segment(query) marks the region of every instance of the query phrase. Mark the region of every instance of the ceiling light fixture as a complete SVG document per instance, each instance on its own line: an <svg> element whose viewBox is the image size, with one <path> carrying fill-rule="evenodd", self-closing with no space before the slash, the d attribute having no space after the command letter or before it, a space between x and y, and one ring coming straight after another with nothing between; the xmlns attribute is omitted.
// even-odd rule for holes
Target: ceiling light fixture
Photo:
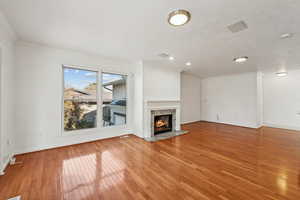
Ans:
<svg viewBox="0 0 300 200"><path fill-rule="evenodd" d="M234 62L237 63L242 63L247 61L248 59L248 57L246 56L242 56L244 57L238 57L233 59Z"/></svg>
<svg viewBox="0 0 300 200"><path fill-rule="evenodd" d="M186 65L187 66L191 66L191 62L187 62Z"/></svg>
<svg viewBox="0 0 300 200"><path fill-rule="evenodd" d="M280 36L281 39L285 39L293 37L293 33L285 33Z"/></svg>
<svg viewBox="0 0 300 200"><path fill-rule="evenodd" d="M281 72L277 72L276 75L280 77L282 77L287 76L287 72L285 71Z"/></svg>
<svg viewBox="0 0 300 200"><path fill-rule="evenodd" d="M169 56L169 60L174 60L175 58L173 56Z"/></svg>
<svg viewBox="0 0 300 200"><path fill-rule="evenodd" d="M184 10L176 10L174 11L169 14L168 21L170 25L175 26L180 26L184 25L189 22L191 18L191 14L188 11Z"/></svg>

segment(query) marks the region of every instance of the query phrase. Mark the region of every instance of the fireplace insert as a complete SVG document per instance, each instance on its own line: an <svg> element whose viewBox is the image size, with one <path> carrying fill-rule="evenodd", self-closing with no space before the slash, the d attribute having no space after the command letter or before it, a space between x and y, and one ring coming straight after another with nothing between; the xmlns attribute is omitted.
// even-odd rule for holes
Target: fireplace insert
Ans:
<svg viewBox="0 0 300 200"><path fill-rule="evenodd" d="M170 114L168 115L160 115L154 116L154 135L155 135L166 132L172 131L172 115Z"/></svg>

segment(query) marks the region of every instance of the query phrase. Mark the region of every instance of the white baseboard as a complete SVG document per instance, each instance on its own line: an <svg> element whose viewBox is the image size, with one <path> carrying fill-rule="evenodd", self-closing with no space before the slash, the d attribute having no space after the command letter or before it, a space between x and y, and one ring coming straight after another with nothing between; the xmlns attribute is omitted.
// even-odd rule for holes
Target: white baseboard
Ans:
<svg viewBox="0 0 300 200"><path fill-rule="evenodd" d="M252 125L251 125L239 123L226 122L220 121L214 121L202 120L200 121L208 122L217 123L221 124L230 125L242 127L256 129L261 127L262 126Z"/></svg>
<svg viewBox="0 0 300 200"><path fill-rule="evenodd" d="M292 126L286 125L276 124L264 122L263 125L263 126L275 128L284 129L293 130L300 131L300 126Z"/></svg>
<svg viewBox="0 0 300 200"><path fill-rule="evenodd" d="M5 160L0 169L0 176L5 174L5 172L4 172L6 168L9 164L11 159L12 159L14 155L9 155L11 156L7 156L9 157Z"/></svg>
<svg viewBox="0 0 300 200"><path fill-rule="evenodd" d="M80 141L74 141L70 139L70 141L66 140L65 141L58 144L56 143L40 145L31 146L23 147L16 148L15 152L15 155L27 153L33 152L50 149L67 146L84 143L91 142L99 140L112 138L114 137L118 137L132 133L131 132L127 131L129 132L125 132L118 134L114 134L108 137L109 136L99 136L94 138L84 139Z"/></svg>
<svg viewBox="0 0 300 200"><path fill-rule="evenodd" d="M181 126L182 125L193 123L200 122L202 120L192 120L194 121L189 121L181 122Z"/></svg>

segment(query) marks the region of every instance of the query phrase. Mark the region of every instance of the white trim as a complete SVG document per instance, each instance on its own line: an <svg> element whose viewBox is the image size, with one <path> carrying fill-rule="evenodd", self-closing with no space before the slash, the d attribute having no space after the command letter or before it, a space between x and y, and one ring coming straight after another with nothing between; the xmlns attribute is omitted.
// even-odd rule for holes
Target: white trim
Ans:
<svg viewBox="0 0 300 200"><path fill-rule="evenodd" d="M200 122L201 120L200 119L198 120L189 121L181 122L181 125L183 125L187 124Z"/></svg>
<svg viewBox="0 0 300 200"><path fill-rule="evenodd" d="M65 88L64 84L65 86L64 71L65 65L62 65L60 69L62 71L60 72L62 77L61 90L60 95L61 93L61 109L60 107L61 113L61 117L60 121L61 125L60 136L64 136L64 131L65 133L64 128L64 86Z"/></svg>
<svg viewBox="0 0 300 200"><path fill-rule="evenodd" d="M95 134L95 132L99 131L103 131L105 130L117 128L120 129L128 130L128 129L127 125L116 125L114 126L99 127L95 128L89 128L74 130L68 131L64 131L62 137L65 137L77 135L91 135Z"/></svg>
<svg viewBox="0 0 300 200"><path fill-rule="evenodd" d="M5 174L5 172L4 172L7 166L9 165L10 161L14 156L15 155L9 155L7 159L5 160L0 169L0 176Z"/></svg>
<svg viewBox="0 0 300 200"><path fill-rule="evenodd" d="M2 52L3 46L1 42L0 45L0 173L1 173L0 175L3 175L3 169L4 149L4 145L3 132L2 127L3 129L2 123L3 125L2 119L3 121L2 113L3 109L2 90L3 92L2 85L2 76L3 56Z"/></svg>
<svg viewBox="0 0 300 200"><path fill-rule="evenodd" d="M113 131L111 135L107 136L108 135L105 136L94 132L93 135L97 136L92 138L87 139L85 138L77 140L70 140L66 141L65 139L64 141L57 143L59 142L54 143L41 145L31 146L22 147L15 150L15 155L26 153L34 152L39 151L56 148L79 144L91 142L100 140L107 139L114 137L119 137L125 135L132 134L132 130L123 128L125 129L121 131L118 130L114 131ZM110 127L113 128L119 129L115 127ZM75 135L77 134L73 134L73 136ZM92 132L91 134L88 135L92 135Z"/></svg>
<svg viewBox="0 0 300 200"><path fill-rule="evenodd" d="M210 122L220 124L230 125L242 127L256 129L261 127L262 126L252 125L247 125L240 123L224 122L220 121L206 120L199 120L205 122Z"/></svg>
<svg viewBox="0 0 300 200"><path fill-rule="evenodd" d="M123 75L128 76L131 74L127 72L126 72L111 70L107 69L103 67L99 68L101 69L101 73L105 73L119 75Z"/></svg>
<svg viewBox="0 0 300 200"><path fill-rule="evenodd" d="M265 122L264 121L263 126L268 127L274 128L285 129L289 130L300 131L300 126L294 126L284 125L278 124L268 123Z"/></svg>
<svg viewBox="0 0 300 200"><path fill-rule="evenodd" d="M96 103L97 101L97 114L96 118L97 122L96 129L103 128L102 123L103 118L102 113L103 112L102 105L103 101L102 100L102 71L98 71L97 74L97 90L96 94L97 98Z"/></svg>
<svg viewBox="0 0 300 200"><path fill-rule="evenodd" d="M147 104L156 103L179 103L182 101L178 100L147 100L143 102Z"/></svg>
<svg viewBox="0 0 300 200"><path fill-rule="evenodd" d="M78 65L70 65L62 64L63 69L64 68L68 68L81 70L85 70L89 71L98 72L99 67L86 66Z"/></svg>

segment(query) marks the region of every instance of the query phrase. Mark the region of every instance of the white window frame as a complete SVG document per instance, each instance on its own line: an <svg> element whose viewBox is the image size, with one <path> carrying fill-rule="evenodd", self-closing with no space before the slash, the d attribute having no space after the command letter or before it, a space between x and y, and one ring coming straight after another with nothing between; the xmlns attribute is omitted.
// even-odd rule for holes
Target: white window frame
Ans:
<svg viewBox="0 0 300 200"><path fill-rule="evenodd" d="M61 124L61 132L63 136L67 136L81 134L95 133L97 130L115 128L125 128L128 126L129 114L129 103L130 99L129 95L130 93L129 88L130 74L123 72L115 71L100 67L92 67L73 65L67 65L63 64L61 68L62 70L62 95ZM97 101L97 108L96 127L94 128L88 128L75 130L65 131L64 126L64 88L65 84L64 75L64 70L65 68L69 68L73 69L84 70L92 71L97 73L97 77L96 81L97 87L96 93ZM126 103L126 123L122 125L106 126L104 128L102 121L103 116L102 115L102 103L103 105L102 96L102 73L105 73L121 75L127 76L126 81L126 94L127 98Z"/></svg>

